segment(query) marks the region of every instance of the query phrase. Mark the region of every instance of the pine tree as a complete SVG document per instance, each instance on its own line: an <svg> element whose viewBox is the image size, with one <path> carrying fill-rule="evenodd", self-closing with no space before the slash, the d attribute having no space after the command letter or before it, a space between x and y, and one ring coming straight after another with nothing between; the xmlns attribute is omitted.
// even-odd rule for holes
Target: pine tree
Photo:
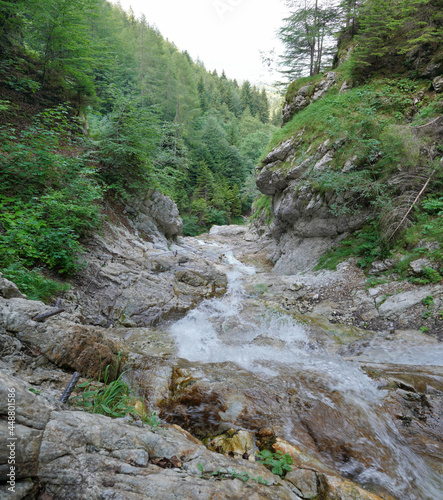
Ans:
<svg viewBox="0 0 443 500"><path fill-rule="evenodd" d="M250 113L253 114L252 111L253 104L252 91L250 83L246 80L243 84L241 88L240 98L241 102L241 108L242 112L246 111L246 109L249 109Z"/></svg>
<svg viewBox="0 0 443 500"><path fill-rule="evenodd" d="M338 28L337 24L339 12L336 8L329 6L322 6L318 0L303 0L303 3L291 2L291 15L284 19L285 23L279 31L279 37L285 47L285 51L281 58L281 73L291 81L306 73L310 76L318 74L331 57L335 44L332 39L334 33Z"/></svg>
<svg viewBox="0 0 443 500"><path fill-rule="evenodd" d="M262 89L259 100L259 117L263 124L264 123L268 123L269 121L269 103L266 91L265 89Z"/></svg>

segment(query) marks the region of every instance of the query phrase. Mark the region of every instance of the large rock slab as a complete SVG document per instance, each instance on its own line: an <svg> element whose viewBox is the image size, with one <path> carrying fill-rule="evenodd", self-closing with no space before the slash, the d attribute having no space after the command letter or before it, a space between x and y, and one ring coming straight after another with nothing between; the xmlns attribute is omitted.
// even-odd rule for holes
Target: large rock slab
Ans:
<svg viewBox="0 0 443 500"><path fill-rule="evenodd" d="M8 462L13 454L16 479L35 476L38 468L38 457L44 428L49 420L53 407L45 399L30 392L27 385L23 381L0 370L0 431L2 438L2 445L0 449L0 481L5 481L9 479L7 475L10 471L11 464Z"/></svg>
<svg viewBox="0 0 443 500"><path fill-rule="evenodd" d="M177 236L181 233L183 225L177 206L171 198L157 191L149 190L145 197L135 197L126 203L126 211L134 217L132 222L137 229L142 231L153 238L164 243L166 239Z"/></svg>
<svg viewBox="0 0 443 500"><path fill-rule="evenodd" d="M99 326L149 327L164 321L181 317L204 299L225 294L227 277L211 262L201 254L183 245L170 244L162 250L158 248L135 231L123 225L106 224L101 235L94 235L88 243L88 267L77 276L75 289L66 295L73 309L79 305L85 322ZM192 274L201 278L198 285L187 283L179 278L184 274L188 276Z"/></svg>
<svg viewBox="0 0 443 500"><path fill-rule="evenodd" d="M35 321L31 318L49 309L44 303L17 298L7 300L0 298L0 326L5 330L13 334L18 340L26 345L35 349L56 365L62 368L78 371L84 376L97 377L101 374L106 366L117 367L119 355L124 350L123 346L108 338L104 329L75 323L72 316L66 313L49 318L43 323ZM111 379L116 373L112 367L110 374Z"/></svg>
<svg viewBox="0 0 443 500"><path fill-rule="evenodd" d="M411 291L403 292L389 297L379 306L378 310L381 315L387 317L400 314L414 306L421 303L423 299L436 293L440 293L442 292L441 288L427 286Z"/></svg>
<svg viewBox="0 0 443 500"><path fill-rule="evenodd" d="M214 498L299 499L278 477L273 475L258 463L250 464L246 461L234 461L221 455L209 452L203 445L183 430L176 428L157 429L155 432L133 426L98 415L91 415L80 412L54 412L46 428L40 452L39 479L44 486L46 493L60 498L79 499L95 499L111 497L117 499L156 499L160 500L182 498L191 499L199 498L207 499ZM216 482L210 479L210 474L218 469L225 471L247 472L254 477L260 475L271 484L267 486L251 481L245 482L229 477ZM149 459L168 457L176 456L183 465L174 469L166 470L149 463Z"/></svg>

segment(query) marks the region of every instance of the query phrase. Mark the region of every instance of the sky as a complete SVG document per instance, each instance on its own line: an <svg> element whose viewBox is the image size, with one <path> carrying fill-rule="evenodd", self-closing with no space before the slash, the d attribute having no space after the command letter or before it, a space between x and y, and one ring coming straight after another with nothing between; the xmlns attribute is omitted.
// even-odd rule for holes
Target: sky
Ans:
<svg viewBox="0 0 443 500"><path fill-rule="evenodd" d="M282 23L282 19L288 14L282 0L120 0L120 4L127 11L131 6L137 17L144 13L149 24L156 25L164 37L175 44L182 51L187 50L193 60L200 59L209 71L216 69L219 74L224 70L228 78L241 82L247 79L253 84L271 83L277 79L277 75L271 75L261 60L260 51L269 51L276 48L276 53L282 53L282 48L275 34Z"/></svg>

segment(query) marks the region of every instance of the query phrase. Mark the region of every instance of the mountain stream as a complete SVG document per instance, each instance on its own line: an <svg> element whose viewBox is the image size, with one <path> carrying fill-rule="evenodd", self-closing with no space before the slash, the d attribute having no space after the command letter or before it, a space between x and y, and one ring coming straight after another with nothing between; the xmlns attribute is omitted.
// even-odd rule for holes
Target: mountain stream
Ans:
<svg viewBox="0 0 443 500"><path fill-rule="evenodd" d="M219 434L233 428L254 432L269 428L280 438L317 458L322 464L355 481L377 494L387 494L399 499L443 499L443 481L424 459L415 452L400 433L383 403L389 398L388 391L362 369L358 362L345 358L329 348L330 338L327 331L322 334L285 312L269 306L259 295L247 291L247 282L255 277L256 269L239 262L228 248L218 244L199 241L202 251L213 259L228 276L228 291L222 298L206 300L180 320L169 325L165 331L175 345L175 353L169 359L169 387L163 389L160 416L168 422L179 424L201 439ZM363 359L372 363L409 362L413 359L415 365L441 365L441 351L429 352L413 345L404 350L404 359L375 336Z"/></svg>

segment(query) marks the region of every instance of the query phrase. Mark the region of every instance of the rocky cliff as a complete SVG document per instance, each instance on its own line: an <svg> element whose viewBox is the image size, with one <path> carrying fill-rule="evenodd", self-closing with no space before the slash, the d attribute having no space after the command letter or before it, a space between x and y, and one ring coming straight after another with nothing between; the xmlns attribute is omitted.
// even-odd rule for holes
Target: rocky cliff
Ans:
<svg viewBox="0 0 443 500"><path fill-rule="evenodd" d="M379 214L396 213L396 200L402 197L413 201L426 179L424 172L443 156L440 148L443 123L441 115L424 122L416 119L420 109L431 103L437 111L441 108L442 77L412 85L405 91L401 90L402 81L380 79L356 88L339 70L321 77L314 77L311 82L293 83L289 88L283 109L283 130L276 135L273 147L256 169L256 183L259 190L271 198L272 220L268 230L277 245L273 255L276 271L282 274L290 274L313 269L322 255L342 240L377 218ZM405 125L397 125L400 108Z"/></svg>
<svg viewBox="0 0 443 500"><path fill-rule="evenodd" d="M88 264L76 278L75 287L65 296L65 306L77 310L79 307L86 323L104 327L115 326L133 327L150 326L169 319L178 318L206 298L222 295L226 290L226 277L214 268L213 264L185 246L177 246L174 240L181 231L182 223L176 206L170 198L157 192L151 192L145 198L130 202L126 207L118 203L107 207L105 213L107 218L101 231L92 235L86 243L85 259Z"/></svg>

